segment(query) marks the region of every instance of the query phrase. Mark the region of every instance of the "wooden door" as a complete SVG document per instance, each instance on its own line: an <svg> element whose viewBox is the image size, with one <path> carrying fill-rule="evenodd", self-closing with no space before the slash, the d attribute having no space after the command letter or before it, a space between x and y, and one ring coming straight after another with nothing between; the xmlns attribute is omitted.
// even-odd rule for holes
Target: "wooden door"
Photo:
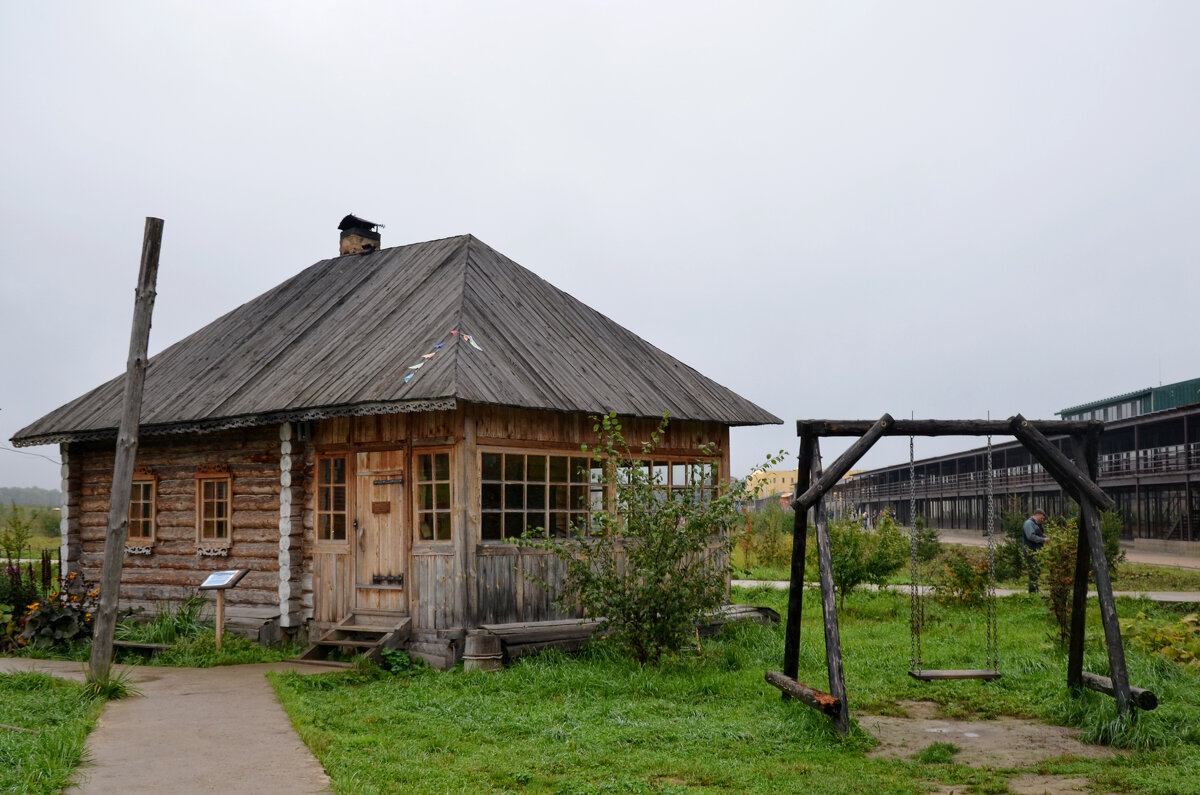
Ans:
<svg viewBox="0 0 1200 795"><path fill-rule="evenodd" d="M384 610L406 615L409 608L409 559L410 539L404 503L404 450L364 451L356 454L355 535L355 583L354 604L357 609Z"/></svg>

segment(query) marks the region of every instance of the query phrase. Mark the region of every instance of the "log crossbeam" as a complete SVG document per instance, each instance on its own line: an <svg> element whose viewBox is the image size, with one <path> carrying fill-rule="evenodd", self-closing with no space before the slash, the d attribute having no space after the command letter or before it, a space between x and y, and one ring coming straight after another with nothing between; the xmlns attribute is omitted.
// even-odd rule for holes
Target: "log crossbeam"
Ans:
<svg viewBox="0 0 1200 795"><path fill-rule="evenodd" d="M836 718L841 711L841 704L837 698L829 694L806 685L779 672L768 670L765 675L765 680L782 691L786 695L832 717Z"/></svg>

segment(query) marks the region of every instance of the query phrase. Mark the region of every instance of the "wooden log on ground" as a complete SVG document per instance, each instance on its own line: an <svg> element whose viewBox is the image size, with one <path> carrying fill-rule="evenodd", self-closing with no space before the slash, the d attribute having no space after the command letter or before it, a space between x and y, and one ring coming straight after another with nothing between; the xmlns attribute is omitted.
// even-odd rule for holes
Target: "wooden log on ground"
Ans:
<svg viewBox="0 0 1200 795"><path fill-rule="evenodd" d="M910 420L898 419L883 434L887 436L966 436L1011 435L1009 420ZM809 419L797 421L797 436L807 432L819 437L844 437L861 436L871 428L875 421L861 420L832 420ZM1095 426L1104 427L1101 421L1049 421L1035 420L1028 423L1044 434L1063 435L1090 432Z"/></svg>
<svg viewBox="0 0 1200 795"><path fill-rule="evenodd" d="M1088 688L1115 697L1115 690L1111 678L1102 676L1085 671L1081 673L1082 684ZM1147 711L1155 709L1158 704L1157 695L1152 691L1141 688L1129 686L1131 702L1139 708Z"/></svg>
<svg viewBox="0 0 1200 795"><path fill-rule="evenodd" d="M893 423L891 415L885 413L882 417L842 454L810 487L793 502L792 506L797 512L806 511L811 507L851 469ZM818 447L814 441L814 451Z"/></svg>
<svg viewBox="0 0 1200 795"><path fill-rule="evenodd" d="M781 690L784 694L820 711L834 718L838 716L841 706L836 698L829 694L803 684L779 672L768 670L765 674L766 681Z"/></svg>

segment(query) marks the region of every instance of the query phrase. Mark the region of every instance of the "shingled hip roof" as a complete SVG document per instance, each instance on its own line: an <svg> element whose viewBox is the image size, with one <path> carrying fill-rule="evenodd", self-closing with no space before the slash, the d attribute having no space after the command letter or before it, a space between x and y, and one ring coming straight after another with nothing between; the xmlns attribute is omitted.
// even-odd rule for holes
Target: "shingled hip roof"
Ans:
<svg viewBox="0 0 1200 795"><path fill-rule="evenodd" d="M141 424L142 435L209 431L286 421L454 408L460 401L563 412L615 412L620 415L710 421L733 426L781 423L780 419L701 374L474 238L467 235L321 261L152 357L147 365ZM115 437L119 419L123 377L117 377L32 423L11 438L19 446Z"/></svg>

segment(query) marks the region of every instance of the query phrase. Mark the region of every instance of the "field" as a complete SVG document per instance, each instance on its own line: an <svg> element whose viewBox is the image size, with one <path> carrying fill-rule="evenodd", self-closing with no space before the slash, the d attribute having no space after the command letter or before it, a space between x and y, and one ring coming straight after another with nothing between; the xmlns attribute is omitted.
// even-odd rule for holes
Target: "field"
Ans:
<svg viewBox="0 0 1200 795"><path fill-rule="evenodd" d="M1128 654L1132 682L1157 691L1162 705L1130 726L1118 720L1111 698L1087 691L1077 700L1065 691L1065 652L1050 640L1053 630L1041 601L1024 595L1000 600L1001 679L996 682L919 683L907 676L909 645L906 596L865 592L852 594L841 618L851 713L863 725L911 721L914 743L895 759L871 754L877 740L859 727L847 738L837 736L824 716L788 701L762 680L765 669L780 667L783 628L741 625L657 667L640 667L599 646L573 658L553 653L518 663L497 674L420 672L404 677L366 674L275 675L275 687L301 736L329 771L337 792L781 792L921 792L945 786L972 792L1008 792L1011 783L1032 777L1050 792L1061 782L1084 781L1105 791L1172 793L1200 791L1200 674L1131 647ZM921 714L982 721L993 729L1011 719L1032 718L1036 725L1077 726L1084 741L1109 743L1127 749L1118 754L1065 753L1041 760L1026 751L1027 737L1005 761L973 767L969 753L953 743L939 742L917 752ZM933 603L929 605L924 657L931 667L977 667L983 665L983 611ZM826 682L816 593L809 593L799 678L818 687ZM1098 614L1089 615L1088 670L1105 671ZM1156 620L1176 621L1177 609L1121 599L1122 616L1144 612ZM784 609L786 593L738 590L734 600ZM1002 744L1017 736L998 732Z"/></svg>

